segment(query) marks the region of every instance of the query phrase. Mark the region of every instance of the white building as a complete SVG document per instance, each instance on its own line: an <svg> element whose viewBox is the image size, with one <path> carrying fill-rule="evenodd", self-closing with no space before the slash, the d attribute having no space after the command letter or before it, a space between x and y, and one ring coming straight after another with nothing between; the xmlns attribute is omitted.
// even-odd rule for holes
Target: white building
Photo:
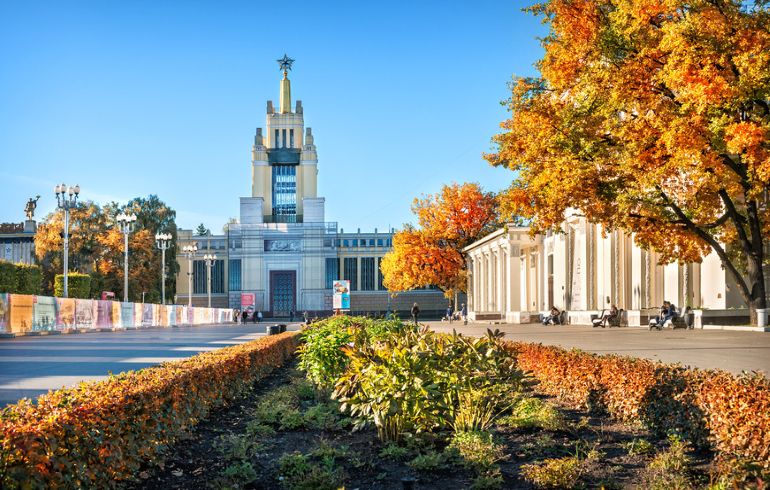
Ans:
<svg viewBox="0 0 770 490"><path fill-rule="evenodd" d="M590 324L591 317L614 304L625 310L624 319L629 325L646 325L648 316L667 299L679 307L687 305L708 310L745 309L741 312L732 311L730 323L748 323L748 310L734 281L724 269L715 253L708 255L702 263L658 265L658 254L645 251L633 244L633 236L619 231L610 232L603 238L601 226L589 224L586 219L574 217L562 223L562 233L549 232L545 235L528 236L529 228L510 226L484 237L466 248L469 274L468 285L469 317L478 320L501 320L512 323L536 322L554 306L567 311L571 323ZM719 316L714 312L696 314L696 325L702 318ZM713 322L725 324L726 320L722 318Z"/></svg>

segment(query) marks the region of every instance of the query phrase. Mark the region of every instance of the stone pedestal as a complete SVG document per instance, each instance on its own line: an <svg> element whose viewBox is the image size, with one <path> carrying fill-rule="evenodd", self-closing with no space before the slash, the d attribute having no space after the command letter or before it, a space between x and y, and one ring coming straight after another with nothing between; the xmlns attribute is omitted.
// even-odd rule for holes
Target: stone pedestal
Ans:
<svg viewBox="0 0 770 490"><path fill-rule="evenodd" d="M36 221L34 220L25 220L24 223L24 227L23 231L26 233L27 232L35 233L36 231Z"/></svg>

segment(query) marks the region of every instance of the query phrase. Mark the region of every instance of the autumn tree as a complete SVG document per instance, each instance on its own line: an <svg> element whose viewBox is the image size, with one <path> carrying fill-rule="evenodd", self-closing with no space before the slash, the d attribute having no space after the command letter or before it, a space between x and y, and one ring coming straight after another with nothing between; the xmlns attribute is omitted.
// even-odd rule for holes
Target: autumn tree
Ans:
<svg viewBox="0 0 770 490"><path fill-rule="evenodd" d="M466 262L463 248L499 226L494 193L486 192L476 183L461 184L444 185L436 196L427 196L422 199L415 199L412 209L418 220L418 227L408 224L393 236L393 250L382 259L383 283L391 293L407 291L420 287L434 286L444 291L447 297L466 290Z"/></svg>
<svg viewBox="0 0 770 490"><path fill-rule="evenodd" d="M756 309L766 307L763 243L770 234L767 211L770 176L770 96L770 17L767 0L759 0L748 6L732 0L551 0L528 8L550 26L550 34L541 41L546 54L536 65L541 76L534 78L514 77L507 104L512 116L500 126L505 130L495 138L499 151L485 156L491 164L504 166L517 173L514 181L501 200L506 208L531 219L534 233L560 224L568 210L576 210L590 221L631 233L640 247L658 252L662 263L699 261L713 250L736 283L756 322Z"/></svg>
<svg viewBox="0 0 770 490"><path fill-rule="evenodd" d="M137 227L136 231L129 234L128 259L129 289L128 301L141 301L143 292L147 294L144 302L159 302L160 296L156 289L161 270L161 255L156 248L153 234L151 230ZM98 271L102 276L111 291L115 292L117 298L122 298L124 290L125 268L125 258L123 254L125 246L125 236L119 229L117 225L113 225L99 236L99 242L102 247L103 258L98 263Z"/></svg>

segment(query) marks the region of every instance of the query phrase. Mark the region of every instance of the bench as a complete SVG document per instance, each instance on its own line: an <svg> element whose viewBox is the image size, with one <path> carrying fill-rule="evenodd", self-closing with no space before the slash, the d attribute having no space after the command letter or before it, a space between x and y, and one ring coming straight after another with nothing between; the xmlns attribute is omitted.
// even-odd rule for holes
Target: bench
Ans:
<svg viewBox="0 0 770 490"><path fill-rule="evenodd" d="M620 328L622 325L624 309L618 310L618 315L609 317L607 320L607 326L611 328L614 326ZM602 310L602 311L597 318L592 318L592 324L594 328L601 326L604 328L605 326L602 320L604 316L606 310Z"/></svg>
<svg viewBox="0 0 770 490"><path fill-rule="evenodd" d="M660 331L663 328L669 327L669 326L673 329L681 328L686 330L688 327L685 322L684 317L685 314L690 313L690 307L685 307L683 308L677 308L677 314L674 318L666 320L666 321L663 325L659 325L655 318L650 318L649 323L649 328L650 332L653 328L655 328ZM691 325L688 329L693 329L695 325Z"/></svg>

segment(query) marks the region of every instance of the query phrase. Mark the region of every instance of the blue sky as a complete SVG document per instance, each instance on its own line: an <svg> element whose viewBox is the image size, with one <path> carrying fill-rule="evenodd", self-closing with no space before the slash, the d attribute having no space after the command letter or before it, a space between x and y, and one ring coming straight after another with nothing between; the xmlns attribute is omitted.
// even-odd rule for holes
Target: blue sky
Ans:
<svg viewBox="0 0 770 490"><path fill-rule="evenodd" d="M532 65L543 54L536 37L547 34L539 19L520 11L525 2L394 1L390 2L136 1L109 2L9 0L0 2L0 175L4 190L0 205L0 222L22 222L26 200L39 194L37 221L55 209L54 185L79 183L82 197L102 204L155 194L177 211L177 226L189 229L202 223L217 234L229 217L239 217L239 197L251 195L250 151L256 127L264 127L266 100L278 104L280 72L276 61L285 54L296 60L290 73L293 101L302 100L306 126L312 127L319 158L318 194L326 199L326 221L336 221L346 231L397 228L414 219L409 207L416 196L438 192L443 183L477 181L488 191L504 189L513 177L509 170L491 168L482 157L508 113L499 103L508 97L507 83L512 75L537 75Z"/></svg>

